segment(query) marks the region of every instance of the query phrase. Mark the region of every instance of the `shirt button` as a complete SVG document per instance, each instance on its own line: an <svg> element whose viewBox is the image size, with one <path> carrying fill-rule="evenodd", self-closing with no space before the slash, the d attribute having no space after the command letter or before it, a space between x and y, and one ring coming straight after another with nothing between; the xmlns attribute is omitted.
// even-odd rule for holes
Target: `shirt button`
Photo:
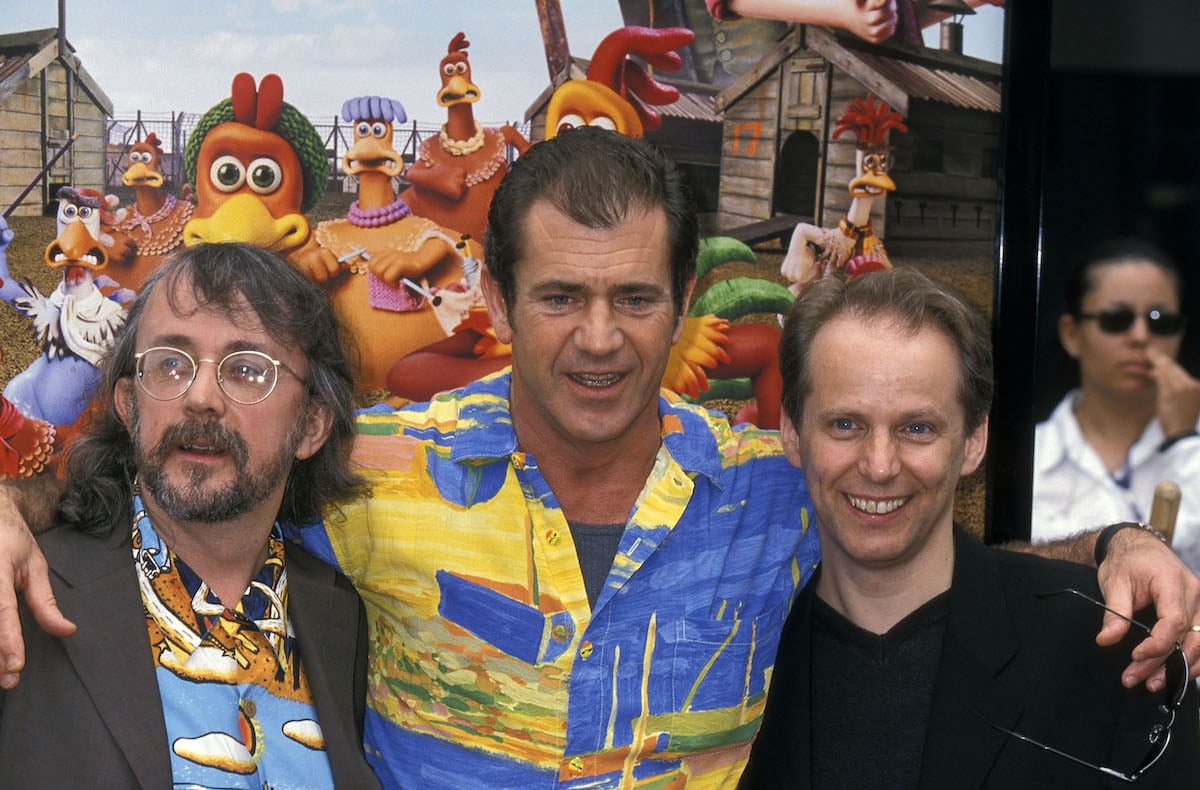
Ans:
<svg viewBox="0 0 1200 790"><path fill-rule="evenodd" d="M551 529L546 532L545 537L546 541L552 546L556 546L560 541L560 533L556 530Z"/></svg>
<svg viewBox="0 0 1200 790"><path fill-rule="evenodd" d="M583 641L580 647L580 654L581 658L586 659L592 655L593 649L593 644L589 641Z"/></svg>
<svg viewBox="0 0 1200 790"><path fill-rule="evenodd" d="M554 640L558 642L566 642L570 635L570 629L565 625L561 624L557 624L552 627L551 635Z"/></svg>
<svg viewBox="0 0 1200 790"><path fill-rule="evenodd" d="M575 774L581 774L584 770L584 763L582 757L572 757L568 764L568 767L571 772Z"/></svg>

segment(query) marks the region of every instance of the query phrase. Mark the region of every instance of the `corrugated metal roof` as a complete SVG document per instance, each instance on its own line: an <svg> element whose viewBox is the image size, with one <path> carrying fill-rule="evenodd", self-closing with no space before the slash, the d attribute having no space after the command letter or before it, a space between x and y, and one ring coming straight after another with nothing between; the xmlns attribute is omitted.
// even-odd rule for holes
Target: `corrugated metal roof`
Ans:
<svg viewBox="0 0 1200 790"><path fill-rule="evenodd" d="M715 94L696 91L691 91L686 88L680 87L681 96L678 100L668 105L657 106L651 107L665 118L674 118L707 122L720 123L723 117L716 111L715 102ZM670 82L655 74L655 78L664 83Z"/></svg>
<svg viewBox="0 0 1200 790"><path fill-rule="evenodd" d="M859 51L854 54L872 70L887 80L893 82L913 98L940 102L963 108L998 113L1001 107L1001 85L999 80L992 80L966 74L959 71L929 66Z"/></svg>
<svg viewBox="0 0 1200 790"><path fill-rule="evenodd" d="M894 92L911 99L940 102L961 108L998 113L1001 107L1001 70L999 65L959 54L924 48L918 49L888 46L872 46L841 32L817 26L806 28L805 43L856 79L869 85L889 84ZM900 96L892 96L894 107Z"/></svg>

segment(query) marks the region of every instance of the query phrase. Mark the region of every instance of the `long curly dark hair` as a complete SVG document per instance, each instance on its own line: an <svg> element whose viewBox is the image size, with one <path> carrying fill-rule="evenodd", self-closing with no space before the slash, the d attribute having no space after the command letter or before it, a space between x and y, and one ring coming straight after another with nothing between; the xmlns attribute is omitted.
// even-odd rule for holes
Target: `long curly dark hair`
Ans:
<svg viewBox="0 0 1200 790"><path fill-rule="evenodd" d="M284 523L301 526L319 519L327 508L367 494L366 482L351 468L350 456L356 432L353 393L357 366L355 349L347 331L336 318L325 294L275 254L240 242L189 246L176 253L146 281L103 365L103 379L83 432L71 443L64 462L68 487L58 506L59 521L82 531L100 535L131 519L131 485L137 471L132 437L114 407L113 394L118 382L134 375L137 332L149 297L159 289L172 296L185 287L201 309L220 311L232 321L241 318L243 305L248 305L273 339L302 351L310 368L305 382L307 405L323 405L333 417L328 441L313 455L292 465L278 517Z"/></svg>

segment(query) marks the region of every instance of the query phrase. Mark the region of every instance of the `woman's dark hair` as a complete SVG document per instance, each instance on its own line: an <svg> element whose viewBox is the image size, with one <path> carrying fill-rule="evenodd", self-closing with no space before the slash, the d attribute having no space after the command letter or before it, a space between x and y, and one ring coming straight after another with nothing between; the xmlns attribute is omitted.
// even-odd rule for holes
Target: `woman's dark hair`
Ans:
<svg viewBox="0 0 1200 790"><path fill-rule="evenodd" d="M1183 299L1183 281L1180 270L1175 261L1160 248L1145 240L1130 237L1107 239L1087 249L1074 267L1066 285L1065 296L1065 313L1078 319L1083 311L1082 304L1087 295L1096 285L1094 278L1095 271L1104 266L1137 261L1149 263L1161 269L1172 281L1181 304Z"/></svg>

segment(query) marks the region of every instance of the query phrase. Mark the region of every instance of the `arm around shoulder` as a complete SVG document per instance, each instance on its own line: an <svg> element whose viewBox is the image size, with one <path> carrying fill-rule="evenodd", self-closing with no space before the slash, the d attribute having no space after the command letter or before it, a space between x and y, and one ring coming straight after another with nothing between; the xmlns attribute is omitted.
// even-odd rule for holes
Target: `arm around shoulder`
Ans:
<svg viewBox="0 0 1200 790"><path fill-rule="evenodd" d="M1191 627L1200 623L1200 581L1165 543L1157 532L1134 522L1124 522L1059 540L1034 545L1008 544L1006 548L1098 567L1097 575L1107 606L1128 618L1138 609L1152 605L1158 617L1150 636L1138 645L1123 676L1124 685L1131 686L1144 682L1152 690L1161 689L1166 680L1162 666L1178 641L1185 649L1193 677L1200 675L1200 632ZM1109 613L1096 640L1101 645L1114 644L1124 636L1130 625L1119 616Z"/></svg>
<svg viewBox="0 0 1200 790"><path fill-rule="evenodd" d="M17 593L22 594L40 626L55 636L70 636L76 627L60 613L50 584L46 562L27 525L31 515L42 530L50 525L62 484L47 475L25 481L5 481L0 484L0 689L14 688L25 665L25 654L17 603Z"/></svg>

